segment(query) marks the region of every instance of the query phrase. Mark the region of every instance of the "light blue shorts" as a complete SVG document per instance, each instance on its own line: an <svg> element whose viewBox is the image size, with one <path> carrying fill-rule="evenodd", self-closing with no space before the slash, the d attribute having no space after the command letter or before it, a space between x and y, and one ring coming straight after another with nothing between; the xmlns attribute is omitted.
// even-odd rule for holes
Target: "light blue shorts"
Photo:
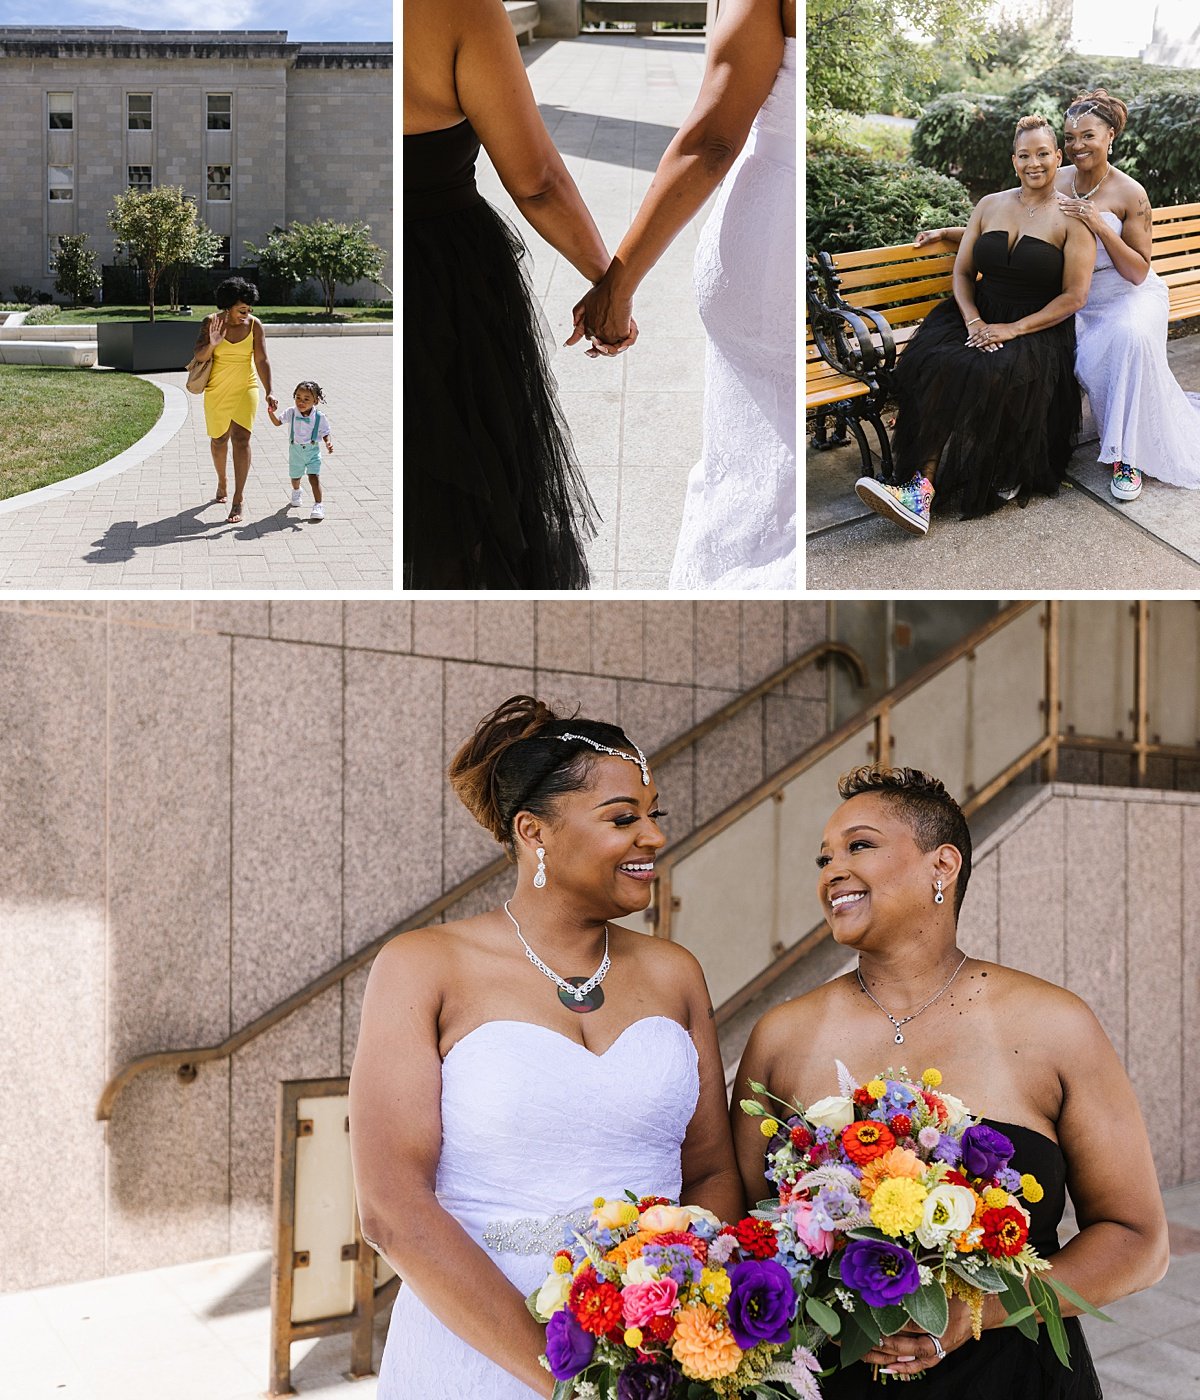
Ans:
<svg viewBox="0 0 1200 1400"><path fill-rule="evenodd" d="M305 475L319 475L321 467L319 443L291 443L289 447L289 474L292 480L296 480Z"/></svg>

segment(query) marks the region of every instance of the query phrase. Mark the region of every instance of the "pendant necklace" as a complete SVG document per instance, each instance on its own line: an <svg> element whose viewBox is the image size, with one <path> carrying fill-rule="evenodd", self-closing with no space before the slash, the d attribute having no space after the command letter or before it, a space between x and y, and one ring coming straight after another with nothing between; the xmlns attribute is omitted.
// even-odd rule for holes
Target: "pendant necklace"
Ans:
<svg viewBox="0 0 1200 1400"><path fill-rule="evenodd" d="M1077 189L1075 172L1072 176L1072 193L1075 198L1083 200L1090 200L1107 178L1112 170L1111 165L1109 168L1093 188L1085 194L1080 194Z"/></svg>
<svg viewBox="0 0 1200 1400"><path fill-rule="evenodd" d="M590 978L563 978L541 960L524 938L519 924L509 907L510 901L506 900L503 905L504 911L512 923L530 961L536 968L557 985L559 1001L570 1010L580 1013L590 1012L600 1008L604 1001L604 993L600 986L611 967L609 955L609 932L606 923L603 960Z"/></svg>
<svg viewBox="0 0 1200 1400"><path fill-rule="evenodd" d="M1053 199L1040 201L1027 209L1028 217L1032 218L1041 209L1047 207L1056 201ZM1024 206L1026 202L1021 193L1022 192L1018 192L1018 198L1020 203Z"/></svg>
<svg viewBox="0 0 1200 1400"><path fill-rule="evenodd" d="M904 1044L905 1038L901 1028L916 1018L926 1009L937 1001L950 987L961 971L967 960L966 953L946 983L930 998L914 1012L900 1019L893 1016L873 995L868 989L862 976L860 968L856 967L856 976L860 986L869 999L882 1011L892 1024L896 1032L894 1040L896 1044Z"/></svg>

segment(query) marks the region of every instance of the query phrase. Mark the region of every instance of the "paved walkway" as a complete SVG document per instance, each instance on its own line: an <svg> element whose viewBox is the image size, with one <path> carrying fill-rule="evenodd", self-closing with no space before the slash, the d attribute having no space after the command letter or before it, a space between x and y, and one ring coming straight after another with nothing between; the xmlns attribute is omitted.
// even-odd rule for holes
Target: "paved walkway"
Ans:
<svg viewBox="0 0 1200 1400"><path fill-rule="evenodd" d="M22 1400L236 1400L260 1400L268 1382L270 1255L261 1251L135 1274L0 1296L0 1336L5 1337L1 1393ZM1200 1305L1200 1182L1166 1191L1173 1257L1166 1277L1156 1288L1108 1307L1112 1325L1083 1319L1107 1400L1179 1400L1200 1395L1200 1342L1195 1325ZM378 1386L374 1377L348 1381L349 1338L342 1337L295 1344L292 1353L295 1390L311 1400L373 1400ZM381 1352L387 1319L377 1323L376 1366Z"/></svg>
<svg viewBox="0 0 1200 1400"><path fill-rule="evenodd" d="M385 335L273 337L267 327L268 348L281 407L289 405L291 388L301 379L316 379L326 392L335 445L333 456L322 459L327 516L320 523L308 523L308 500L301 509L288 509L286 434L272 426L261 405L253 438L253 457L242 525L225 525L228 507L213 504L215 480L200 398L185 394L183 372L143 376L165 388L164 428L150 455L119 471L126 455L85 477L0 503L0 587L8 589L186 589L293 590L389 589L392 585L392 339Z"/></svg>
<svg viewBox="0 0 1200 1400"><path fill-rule="evenodd" d="M809 446L806 453L807 587L811 590L842 589L1057 589L1200 590L1200 491L1187 491L1147 479L1140 499L1127 505L1118 504L1107 490L1112 470L1098 466L1095 436L1076 449L1069 471L1069 480L1056 499L1034 498L1025 509L1012 504L983 519L961 522L953 511L937 516L927 537L911 536L868 510L856 498L852 487L861 470L857 446L819 454ZM1179 382L1190 391L1200 390L1200 334L1168 343L1168 358Z"/></svg>
<svg viewBox="0 0 1200 1400"><path fill-rule="evenodd" d="M665 588L681 520L687 473L700 456L705 338L692 291L692 261L707 207L684 229L640 288L635 308L641 336L633 350L612 359L587 359L582 346L561 349L572 327L571 310L589 284L520 218L485 155L478 169L480 190L518 226L532 252L535 287L558 349L552 364L581 463L604 523L589 553L595 588ZM627 230L665 148L692 107L704 69L703 37L641 37L616 34L565 40L537 40L522 50L533 89L550 133L580 189L611 252Z"/></svg>

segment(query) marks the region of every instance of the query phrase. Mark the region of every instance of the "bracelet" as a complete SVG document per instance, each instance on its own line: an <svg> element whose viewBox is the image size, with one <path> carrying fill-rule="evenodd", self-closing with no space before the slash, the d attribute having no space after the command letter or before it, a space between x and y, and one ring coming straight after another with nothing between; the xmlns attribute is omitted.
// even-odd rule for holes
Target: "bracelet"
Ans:
<svg viewBox="0 0 1200 1400"><path fill-rule="evenodd" d="M965 323L968 326L983 319L977 316L978 317L973 318Z"/></svg>

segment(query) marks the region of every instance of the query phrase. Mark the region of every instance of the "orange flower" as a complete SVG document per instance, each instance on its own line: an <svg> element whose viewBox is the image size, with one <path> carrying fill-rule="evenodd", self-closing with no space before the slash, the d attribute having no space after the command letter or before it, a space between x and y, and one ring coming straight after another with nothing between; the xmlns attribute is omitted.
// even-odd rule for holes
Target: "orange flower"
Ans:
<svg viewBox="0 0 1200 1400"><path fill-rule="evenodd" d="M681 1310L676 1316L676 1328L671 1344L673 1354L687 1378L698 1380L712 1380L732 1374L739 1366L743 1353L734 1340L722 1312L701 1303Z"/></svg>
<svg viewBox="0 0 1200 1400"><path fill-rule="evenodd" d="M858 1166L863 1166L897 1146L893 1132L884 1124L873 1120L864 1120L849 1124L842 1132L842 1145L848 1157Z"/></svg>
<svg viewBox="0 0 1200 1400"><path fill-rule="evenodd" d="M860 1187L863 1198L870 1201L879 1185L887 1178L902 1177L920 1181L927 1169L917 1156L907 1148L893 1148L871 1161L864 1167Z"/></svg>
<svg viewBox="0 0 1200 1400"><path fill-rule="evenodd" d="M632 1260L640 1256L645 1246L656 1238L654 1233L649 1231L640 1231L609 1250L604 1257L615 1264L623 1271Z"/></svg>

